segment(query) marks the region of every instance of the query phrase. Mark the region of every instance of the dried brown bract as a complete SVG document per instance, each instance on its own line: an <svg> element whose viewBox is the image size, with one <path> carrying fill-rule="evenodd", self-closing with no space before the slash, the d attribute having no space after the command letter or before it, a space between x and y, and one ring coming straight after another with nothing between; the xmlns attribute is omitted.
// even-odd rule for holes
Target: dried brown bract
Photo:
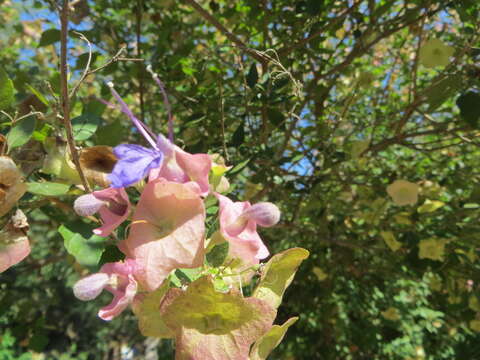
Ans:
<svg viewBox="0 0 480 360"><path fill-rule="evenodd" d="M80 154L80 163L84 173L88 181L102 187L106 187L110 186L110 182L106 176L111 173L117 161L117 159L113 153L112 148L108 146L93 146L82 150Z"/></svg>
<svg viewBox="0 0 480 360"><path fill-rule="evenodd" d="M23 181L22 176L16 165L10 157L4 156L0 156L0 216L5 215L23 195L26 192L27 188Z"/></svg>

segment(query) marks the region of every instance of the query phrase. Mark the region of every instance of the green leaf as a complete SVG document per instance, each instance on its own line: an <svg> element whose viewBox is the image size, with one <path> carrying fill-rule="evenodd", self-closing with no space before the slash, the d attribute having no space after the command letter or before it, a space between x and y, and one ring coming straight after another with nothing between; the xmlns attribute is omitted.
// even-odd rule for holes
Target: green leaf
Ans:
<svg viewBox="0 0 480 360"><path fill-rule="evenodd" d="M244 169L247 165L248 164L250 160L250 158L239 163L234 167L230 170L228 172L229 175L233 175L239 172Z"/></svg>
<svg viewBox="0 0 480 360"><path fill-rule="evenodd" d="M134 313L138 319L138 326L142 335L160 338L172 338L174 335L165 324L162 316L159 310L162 301L166 293L169 289L169 281L165 281L158 289L153 292L147 293L143 296L137 298L132 307Z"/></svg>
<svg viewBox="0 0 480 360"><path fill-rule="evenodd" d="M270 330L259 339L255 343L250 353L250 360L265 360L274 348L278 346L283 339L289 327L293 325L298 319L298 317L292 317L286 321L283 325L273 325Z"/></svg>
<svg viewBox="0 0 480 360"><path fill-rule="evenodd" d="M306 7L307 11L310 15L315 16L319 14L323 5L323 1L317 0L307 0Z"/></svg>
<svg viewBox="0 0 480 360"><path fill-rule="evenodd" d="M77 57L75 68L77 70L84 70L88 62L89 54L88 52L82 54ZM98 52L93 52L92 55L90 65L92 68L99 54Z"/></svg>
<svg viewBox="0 0 480 360"><path fill-rule="evenodd" d="M247 85L251 88L253 88L256 84L258 81L259 77L257 69L257 66L254 62L251 66L247 75L246 78Z"/></svg>
<svg viewBox="0 0 480 360"><path fill-rule="evenodd" d="M244 123L242 122L232 135L232 139L231 144L233 147L237 147L243 144L245 140L245 134L244 127Z"/></svg>
<svg viewBox="0 0 480 360"><path fill-rule="evenodd" d="M83 141L88 139L95 134L96 131L100 122L100 118L92 114L86 113L72 119L73 132L75 140L79 141Z"/></svg>
<svg viewBox="0 0 480 360"><path fill-rule="evenodd" d="M276 127L284 126L285 124L285 117L282 112L278 110L275 108L268 108L267 110L267 114L268 118L272 124Z"/></svg>
<svg viewBox="0 0 480 360"><path fill-rule="evenodd" d="M119 250L117 246L113 245L108 245L103 251L98 265L101 266L107 263L111 263L120 261L125 259L125 254L124 254Z"/></svg>
<svg viewBox="0 0 480 360"><path fill-rule="evenodd" d="M175 270L175 274L179 280L180 280L187 284L192 282L198 279L201 275L202 268L198 267L200 268L195 268L189 269L190 268L179 269Z"/></svg>
<svg viewBox="0 0 480 360"><path fill-rule="evenodd" d="M40 41L38 47L42 47L54 44L54 43L59 42L61 38L61 34L60 30L56 29L49 29L45 31L41 34L41 36Z"/></svg>
<svg viewBox="0 0 480 360"><path fill-rule="evenodd" d="M89 239L85 239L82 235L73 232L62 224L58 229L58 231L64 239L64 245L68 253L75 257L76 260L79 264L92 267L98 264L104 249L105 238L99 236L93 235Z"/></svg>
<svg viewBox="0 0 480 360"><path fill-rule="evenodd" d="M432 112L442 105L446 101L458 92L462 88L463 84L462 76L458 74L453 74L438 82L431 88L427 94L428 112Z"/></svg>
<svg viewBox="0 0 480 360"><path fill-rule="evenodd" d="M218 244L213 247L211 251L206 254L206 259L209 264L213 267L218 267L222 265L227 257L229 249L229 243L225 241L225 242Z"/></svg>
<svg viewBox="0 0 480 360"><path fill-rule="evenodd" d="M17 121L9 132L7 136L7 142L10 149L16 148L25 144L29 141L35 129L36 125L36 118L33 114L19 121Z"/></svg>
<svg viewBox="0 0 480 360"><path fill-rule="evenodd" d="M463 94L457 99L456 103L460 110L460 115L462 119L474 128L477 128L479 124L480 114L480 94L473 91L469 91Z"/></svg>
<svg viewBox="0 0 480 360"><path fill-rule="evenodd" d="M27 183L27 188L28 192L38 195L49 196L58 196L66 194L70 190L70 185L66 184L50 182L37 182L33 183Z"/></svg>
<svg viewBox="0 0 480 360"><path fill-rule="evenodd" d="M8 76L4 69L0 66L0 110L3 110L9 107L14 101L14 88L12 80Z"/></svg>
<svg viewBox="0 0 480 360"><path fill-rule="evenodd" d="M119 144L122 141L126 134L126 127L122 126L122 122L117 118L115 121L99 128L96 133L97 143L102 145L115 146Z"/></svg>
<svg viewBox="0 0 480 360"><path fill-rule="evenodd" d="M426 199L424 203L417 209L418 213L429 213L433 212L442 207L446 204L445 203L441 201Z"/></svg>
<svg viewBox="0 0 480 360"><path fill-rule="evenodd" d="M25 87L37 97L44 105L48 106L49 104L47 99L37 90L30 85L29 84L25 84Z"/></svg>
<svg viewBox="0 0 480 360"><path fill-rule="evenodd" d="M285 291L292 281L296 272L302 261L309 256L309 252L302 248L291 248L272 257L266 264L259 283L253 294L254 297L264 300L273 307L276 308L281 304L282 298Z"/></svg>

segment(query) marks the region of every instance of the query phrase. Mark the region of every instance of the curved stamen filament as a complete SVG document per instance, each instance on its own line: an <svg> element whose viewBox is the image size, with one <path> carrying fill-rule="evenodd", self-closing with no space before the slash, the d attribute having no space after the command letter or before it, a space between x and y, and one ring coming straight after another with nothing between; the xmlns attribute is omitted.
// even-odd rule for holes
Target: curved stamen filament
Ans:
<svg viewBox="0 0 480 360"><path fill-rule="evenodd" d="M174 140L173 119L170 102L169 103L167 91L166 92L164 83L159 78L158 74L153 71L151 65L147 65L147 71L151 74L155 82L156 82L159 87L162 94L164 103L167 110L168 116L168 125L169 139L172 144Z"/></svg>
<svg viewBox="0 0 480 360"><path fill-rule="evenodd" d="M127 105L116 91L112 82L108 82L106 86L109 86L112 93L116 100L120 103L122 112L126 114L132 121L137 128L144 137L150 144L154 149L158 150L156 143L150 134L152 134L151 130L137 118L135 116L128 107Z"/></svg>

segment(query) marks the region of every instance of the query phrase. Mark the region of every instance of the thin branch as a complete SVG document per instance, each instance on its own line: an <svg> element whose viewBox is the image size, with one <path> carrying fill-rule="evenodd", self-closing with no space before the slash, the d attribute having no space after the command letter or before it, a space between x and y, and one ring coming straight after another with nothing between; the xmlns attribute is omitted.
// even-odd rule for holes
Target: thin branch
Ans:
<svg viewBox="0 0 480 360"><path fill-rule="evenodd" d="M224 34L229 40L256 60L262 63L269 61L256 51L248 47L235 35L228 30L214 17L209 13L200 5L194 0L182 0L191 6L206 20L218 30Z"/></svg>
<svg viewBox="0 0 480 360"><path fill-rule="evenodd" d="M222 140L224 155L226 160L229 161L229 157L227 149L225 133L225 121L224 104L223 91L223 87L221 81L219 81L220 99L220 111L221 131Z"/></svg>
<svg viewBox="0 0 480 360"><path fill-rule="evenodd" d="M327 29L331 28L335 28L338 24L344 21L346 17L350 14L359 6L362 1L357 1L350 7L340 14L331 19L333 21L328 22L326 26L311 34L307 37L290 46L286 46L277 51L279 55L285 55L290 53L294 50L305 45L312 40L326 33Z"/></svg>
<svg viewBox="0 0 480 360"><path fill-rule="evenodd" d="M81 33L74 31L75 35L76 34L83 40L87 43L89 50L89 54L88 56L87 63L83 72L82 75L77 83L72 89L70 93L70 98L73 98L74 96L81 84L85 79L88 75L90 67L92 56L92 47L90 41Z"/></svg>
<svg viewBox="0 0 480 360"><path fill-rule="evenodd" d="M73 130L70 118L70 103L67 78L68 74L67 55L67 45L69 5L68 0L63 0L63 5L60 13L61 29L61 43L60 66L61 97L61 103L63 115L62 119L66 129L67 140L72 159L78 172L85 191L90 192L91 190L89 185L82 170L79 158L79 155L75 146L75 142L73 134Z"/></svg>

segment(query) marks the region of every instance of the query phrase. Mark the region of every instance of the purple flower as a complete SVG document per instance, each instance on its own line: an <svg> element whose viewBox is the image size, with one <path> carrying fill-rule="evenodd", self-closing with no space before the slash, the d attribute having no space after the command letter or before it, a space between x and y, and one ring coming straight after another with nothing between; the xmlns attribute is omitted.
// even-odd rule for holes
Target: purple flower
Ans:
<svg viewBox="0 0 480 360"><path fill-rule="evenodd" d="M111 187L116 188L126 187L135 183L143 179L149 172L152 169L161 167L164 158L163 153L156 149L149 149L139 145L129 144L123 144L114 148L113 151L118 160L111 174L108 175L108 178L111 182Z"/></svg>
<svg viewBox="0 0 480 360"><path fill-rule="evenodd" d="M138 130L145 138L152 148L146 148L139 145L127 144L123 144L118 146L113 149L114 154L118 160L111 174L108 175L112 188L122 188L136 183L146 177L151 170L162 166L164 156L155 139L156 137L150 129L134 115L113 87L113 83L110 82L106 84L110 87L113 96L119 102L121 107L121 111L129 117Z"/></svg>

